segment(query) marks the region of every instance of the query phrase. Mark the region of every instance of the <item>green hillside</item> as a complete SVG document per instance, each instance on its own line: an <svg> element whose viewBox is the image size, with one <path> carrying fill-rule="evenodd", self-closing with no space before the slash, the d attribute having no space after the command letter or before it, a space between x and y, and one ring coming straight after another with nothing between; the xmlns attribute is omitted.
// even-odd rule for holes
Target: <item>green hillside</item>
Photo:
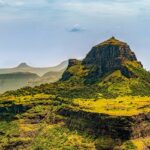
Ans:
<svg viewBox="0 0 150 150"><path fill-rule="evenodd" d="M86 58L81 61L75 59L69 60L68 67L58 82L51 84L43 84L33 88L29 87L25 87L18 90L5 92L0 98L0 149L5 150L11 149L16 150L20 149L27 150L109 150L147 150L150 146L150 91L150 73L144 69L141 63L137 59L134 53L126 43L116 40L114 37L92 48L92 50L87 54Z"/></svg>

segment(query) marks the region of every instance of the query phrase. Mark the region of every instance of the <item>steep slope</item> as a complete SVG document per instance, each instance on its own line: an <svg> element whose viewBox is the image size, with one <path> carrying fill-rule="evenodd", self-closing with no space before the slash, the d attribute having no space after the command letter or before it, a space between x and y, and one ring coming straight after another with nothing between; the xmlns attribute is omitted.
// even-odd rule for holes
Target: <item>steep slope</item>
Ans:
<svg viewBox="0 0 150 150"><path fill-rule="evenodd" d="M105 75L114 72L112 71L120 70L123 76L129 78L134 76L134 74L128 67L130 64L135 66L139 68L142 68L142 64L139 62L138 62L134 52L132 52L129 46L125 43L118 40L113 37L103 42L98 45L94 46L91 51L90 51L82 62L80 62L77 60L70 60L69 63L68 70L73 70L73 67L80 65L80 67L77 67L78 71L79 72L86 72L86 74L84 73L84 78L87 80L85 81L89 81L93 82L96 81ZM65 73L62 79L62 80L66 80L69 79L69 71L66 71L66 75ZM70 77L72 76L70 72Z"/></svg>
<svg viewBox="0 0 150 150"><path fill-rule="evenodd" d="M132 63L138 67L142 68L142 66L140 62L138 62L134 52L132 52L129 46L125 43L118 40L113 37L108 40L92 48L92 50L91 50L81 64L86 65L84 66L92 71L87 75L92 79L93 79L101 77L108 73L110 73L116 70L120 70L122 74L123 75L128 78L129 78L135 75L134 74L131 70L130 71L127 65L131 63Z"/></svg>

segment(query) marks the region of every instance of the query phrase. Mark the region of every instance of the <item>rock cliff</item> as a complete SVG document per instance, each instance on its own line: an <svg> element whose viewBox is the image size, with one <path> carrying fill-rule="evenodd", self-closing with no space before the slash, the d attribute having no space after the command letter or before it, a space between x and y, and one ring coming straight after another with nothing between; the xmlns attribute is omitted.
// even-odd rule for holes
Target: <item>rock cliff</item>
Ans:
<svg viewBox="0 0 150 150"><path fill-rule="evenodd" d="M113 72L117 70L120 70L123 76L127 77L128 78L135 77L135 75L127 66L131 64L139 68L143 68L142 64L138 61L135 54L134 53L127 44L112 37L112 38L109 39L93 47L89 53L87 55L82 61L80 64L80 65L85 72L86 69L86 75L84 76L85 82L88 81L86 82L90 81L91 82L96 81L103 77L103 76ZM74 72L69 72L70 68L79 65L79 61L74 59L73 59L69 61L69 63L68 68L64 74L62 80L67 80L75 74L76 74L76 72L81 72L81 69ZM67 75L67 79L66 77Z"/></svg>

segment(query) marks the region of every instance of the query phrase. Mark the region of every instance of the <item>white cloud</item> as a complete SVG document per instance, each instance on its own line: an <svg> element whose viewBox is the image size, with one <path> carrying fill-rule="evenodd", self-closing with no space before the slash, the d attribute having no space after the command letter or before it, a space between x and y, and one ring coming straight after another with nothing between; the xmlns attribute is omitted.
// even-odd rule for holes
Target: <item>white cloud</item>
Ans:
<svg viewBox="0 0 150 150"><path fill-rule="evenodd" d="M80 32L86 30L78 24L74 24L76 25L72 25L74 26L70 28L69 31L70 32Z"/></svg>

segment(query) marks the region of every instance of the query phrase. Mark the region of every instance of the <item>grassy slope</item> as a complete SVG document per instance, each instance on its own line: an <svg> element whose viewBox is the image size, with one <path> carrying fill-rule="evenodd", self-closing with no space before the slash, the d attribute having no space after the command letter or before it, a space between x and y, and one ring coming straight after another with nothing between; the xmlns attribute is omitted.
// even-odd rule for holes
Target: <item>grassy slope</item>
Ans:
<svg viewBox="0 0 150 150"><path fill-rule="evenodd" d="M78 115L78 119L60 114L59 110L66 108L73 112L74 110L78 112L82 111L85 114L90 113L105 114L113 117L122 116L131 116L143 113L149 113L150 111L149 105L150 105L150 74L142 69L136 68L133 65L127 66L134 71L137 77L132 79L129 79L121 75L120 71L116 71L106 76L95 84L91 85L84 85L84 75L87 73L83 66L75 66L68 71L76 75L68 81L64 82L59 82L55 84L46 84L33 88L27 87L16 91L8 92L1 96L0 101L0 149L7 149L11 148L16 149L30 149L34 150L65 149L72 150L83 149L111 149L118 146L118 143L108 136L101 136L94 133L90 134L86 131L78 130L78 128L81 128L91 123L90 120L85 120ZM150 145L147 138L142 138L138 139L125 141L119 147L119 149L139 149ZM67 123L71 120L72 120L69 127ZM94 122L95 126L98 122Z"/></svg>
<svg viewBox="0 0 150 150"><path fill-rule="evenodd" d="M15 96L1 97L0 104L0 140L0 148L3 149L13 148L14 149L20 148L21 149L44 149L48 150L53 148L54 149L83 149L87 149L91 150L98 149L98 147L103 148L112 146L113 140L109 137L98 137L92 134L91 135L76 129L70 130L66 124L66 119L69 119L62 115L58 114L58 111L66 107L71 109L80 110L87 112L94 112L101 113L118 116L125 115L129 116L140 113L150 112L149 106L150 104L149 97L123 97L115 99L105 100L107 99L100 99L95 101L95 99L84 99L80 98L76 99L65 98L50 94L37 94L32 96L31 95L25 96ZM129 146L136 147L132 145L137 145L137 141L130 141L127 143L125 143L121 146L129 148ZM143 139L138 139L140 140L139 144Z"/></svg>
<svg viewBox="0 0 150 150"><path fill-rule="evenodd" d="M34 96L9 97L9 101L4 99L0 101L0 108L1 112L0 117L0 149L7 149L11 148L16 149L47 149L51 150L52 148L55 149L95 149L95 146L92 137L78 133L77 131L71 131L66 127L64 122L65 118L57 114L57 110L64 106L66 104L61 104L62 102L54 96L50 95L39 94Z"/></svg>

